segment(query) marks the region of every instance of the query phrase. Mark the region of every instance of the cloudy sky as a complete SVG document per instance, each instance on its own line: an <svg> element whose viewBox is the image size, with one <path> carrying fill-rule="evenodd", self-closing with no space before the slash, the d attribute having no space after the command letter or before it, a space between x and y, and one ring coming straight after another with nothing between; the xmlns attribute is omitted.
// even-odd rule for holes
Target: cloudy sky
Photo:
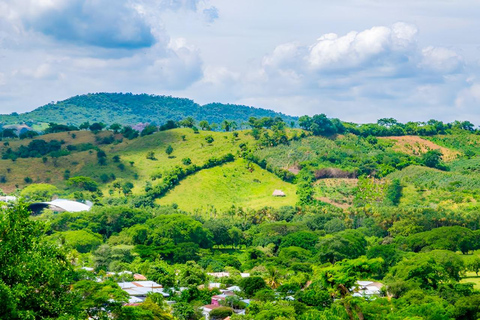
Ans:
<svg viewBox="0 0 480 320"><path fill-rule="evenodd" d="M450 121L457 119L480 123L480 0L470 0L201 0L0 0L0 113L26 112L46 103L90 92L123 92L164 94L190 98L200 103L217 102L246 104L275 110L294 115L322 113L348 121L366 122L391 116L403 121L436 119Z"/></svg>

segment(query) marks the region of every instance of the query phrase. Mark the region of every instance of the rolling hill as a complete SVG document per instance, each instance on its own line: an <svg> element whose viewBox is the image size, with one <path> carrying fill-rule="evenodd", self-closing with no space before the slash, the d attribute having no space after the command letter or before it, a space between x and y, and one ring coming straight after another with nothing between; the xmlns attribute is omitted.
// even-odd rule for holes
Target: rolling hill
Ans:
<svg viewBox="0 0 480 320"><path fill-rule="evenodd" d="M198 121L203 120L219 124L224 120L236 121L239 126L251 117L282 117L288 124L298 118L289 116L269 110L239 105L212 103L202 106L189 99L143 94L138 95L126 93L96 93L77 96L61 101L42 106L30 112L20 114L0 115L0 123L4 125L17 125L25 123L31 126L37 124L48 123L52 122L77 126L86 121L93 122L102 122L106 124L119 123L123 125L134 125L140 123L155 123L159 125L165 123L168 119L177 121L191 116Z"/></svg>

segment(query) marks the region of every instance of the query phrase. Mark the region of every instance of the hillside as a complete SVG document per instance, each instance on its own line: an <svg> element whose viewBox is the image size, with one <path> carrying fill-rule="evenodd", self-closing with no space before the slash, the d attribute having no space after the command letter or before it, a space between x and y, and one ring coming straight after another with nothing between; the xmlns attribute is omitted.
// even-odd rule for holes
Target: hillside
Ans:
<svg viewBox="0 0 480 320"><path fill-rule="evenodd" d="M197 209L207 209L213 205L217 209L222 210L229 209L233 205L237 207L256 209L260 209L264 207L271 207L278 208L282 206L293 206L297 203L296 186L283 181L271 173L268 172L255 165L247 169L247 162L243 160L237 160L236 162L227 164L200 172L184 180L173 190L157 202L162 205L177 204L180 209L193 212ZM284 197L273 197L272 192L277 189L281 190L287 195Z"/></svg>
<svg viewBox="0 0 480 320"><path fill-rule="evenodd" d="M251 117L282 117L288 124L298 118L289 116L269 110L239 105L212 103L202 106L189 99L143 94L138 95L118 93L97 93L77 96L61 101L42 106L30 112L20 114L0 115L0 123L4 125L10 125L26 123L31 126L35 124L48 123L52 122L77 126L84 122L102 122L106 124L119 123L125 125L134 125L140 123L155 123L159 125L165 123L168 119L177 121L191 116L198 121L203 120L219 124L224 120L236 121L239 126Z"/></svg>

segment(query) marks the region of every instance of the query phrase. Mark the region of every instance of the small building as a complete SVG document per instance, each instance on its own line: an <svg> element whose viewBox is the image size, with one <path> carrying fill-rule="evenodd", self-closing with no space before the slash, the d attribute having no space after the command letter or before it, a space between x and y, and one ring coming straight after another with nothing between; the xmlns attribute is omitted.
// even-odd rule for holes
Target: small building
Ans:
<svg viewBox="0 0 480 320"><path fill-rule="evenodd" d="M381 289L385 286L382 283L370 281L357 281L356 283L356 287L352 289L354 293L353 292L353 296L362 297L367 297L380 296L382 293Z"/></svg>
<svg viewBox="0 0 480 320"><path fill-rule="evenodd" d="M232 292L230 292L226 291L219 295L216 295L212 296L211 301L211 305L221 306L221 301L225 301L227 297L231 296L235 296L236 295Z"/></svg>
<svg viewBox="0 0 480 320"><path fill-rule="evenodd" d="M17 197L13 196L0 196L0 202L6 202L4 203L15 202L17 199Z"/></svg>
<svg viewBox="0 0 480 320"><path fill-rule="evenodd" d="M142 281L146 281L147 279L144 275L140 274L135 274L133 275L134 279L135 280Z"/></svg>
<svg viewBox="0 0 480 320"><path fill-rule="evenodd" d="M34 213L39 214L42 210L47 208L56 212L75 212L88 211L93 207L93 203L89 202L83 203L66 199L56 199L49 202L42 202L34 203L29 206L29 209L33 211Z"/></svg>
<svg viewBox="0 0 480 320"><path fill-rule="evenodd" d="M129 301L133 301L138 302L138 300L144 301L149 293L159 293L165 297L169 297L170 295L164 291L162 285L152 281L135 281L133 282L122 282L118 283L121 289L128 293L130 297Z"/></svg>
<svg viewBox="0 0 480 320"><path fill-rule="evenodd" d="M272 195L275 197L284 197L287 195L281 190L276 189L276 191L275 189Z"/></svg>

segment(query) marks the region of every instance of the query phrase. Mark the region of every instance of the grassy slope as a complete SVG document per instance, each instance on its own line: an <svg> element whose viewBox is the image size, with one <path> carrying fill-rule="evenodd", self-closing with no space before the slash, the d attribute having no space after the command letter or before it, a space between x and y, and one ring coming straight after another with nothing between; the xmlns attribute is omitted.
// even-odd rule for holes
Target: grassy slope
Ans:
<svg viewBox="0 0 480 320"><path fill-rule="evenodd" d="M451 149L443 146L438 145L431 141L422 138L417 136L401 136L399 137L384 137L380 139L396 141L395 142L394 150L398 151L412 155L418 156L430 150L439 150L442 152L444 161L452 161L456 159L460 154L460 152Z"/></svg>
<svg viewBox="0 0 480 320"><path fill-rule="evenodd" d="M140 191L152 174L168 170L177 165L182 165L183 157L190 157L193 163L202 164L211 157L215 156L219 157L229 153L235 154L239 148L238 145L243 142L250 143L253 138L241 131L237 139L233 139L233 133L217 132L201 132L195 135L191 129L176 129L168 131L159 132L152 135L132 140L123 139L123 143L98 146L106 152L109 160L106 166L97 165L96 151L75 152L67 156L61 157L57 160L57 167L49 156L47 163L43 163L41 158L35 158L17 159L14 163L10 160L0 160L0 175L7 176L7 183L1 184L0 188L6 192L11 192L15 189L15 185L22 187L26 185L24 178L28 176L36 182L45 182L64 187L63 175L66 169L71 170L71 176L80 175L89 176L99 181L99 177L104 173L109 175L113 173L118 178L133 180L136 174L139 179L135 181L136 191ZM64 149L69 144L91 143L96 144L95 134L85 131L75 132L75 139L68 133L59 133L42 136L38 138L48 141L53 139L65 141ZM31 140L27 139L19 141L11 141L10 146L14 151L21 145L27 145ZM119 155L125 166L125 170L121 171L116 163L111 160L114 155ZM146 159L147 151L154 151L157 159L156 161ZM171 159L166 155L165 150L170 143L174 150ZM215 141L210 145L205 142L206 135L212 135ZM100 138L112 133L103 132L99 134ZM134 161L134 167L130 166L130 161ZM1 151L3 151L8 147L2 146ZM185 141L181 138L185 134Z"/></svg>
<svg viewBox="0 0 480 320"><path fill-rule="evenodd" d="M189 211L196 209L207 208L212 204L218 209L227 209L234 205L238 207L251 208L261 208L266 206L279 207L289 205L294 205L297 201L296 186L285 182L268 172L255 165L253 172L248 171L245 160L238 160L233 163L226 164L222 166L204 170L182 181L179 186L172 190L163 198L159 200L159 204L170 204L175 203L179 205L179 208ZM272 194L275 189L279 189L285 192L287 196L283 198L273 197Z"/></svg>
<svg viewBox="0 0 480 320"><path fill-rule="evenodd" d="M475 209L480 201L480 194L478 191L480 188L480 177L470 172L464 172L455 169L457 162L461 162L464 160L460 160L452 164L452 171L448 172L442 171L435 169L417 166L411 166L397 172L393 173L386 178L394 179L399 178L404 186L401 204L406 205L439 206L444 208L457 209L461 207Z"/></svg>
<svg viewBox="0 0 480 320"><path fill-rule="evenodd" d="M330 179L322 179L315 183L314 188L314 197L319 200L326 202L338 207L343 208L348 208L353 204L353 200L356 188L358 181L357 179L341 179L334 178Z"/></svg>
<svg viewBox="0 0 480 320"><path fill-rule="evenodd" d="M269 164L279 168L287 169L295 166L302 162L316 159L320 153L337 147L333 140L322 137L308 137L297 141L292 141L289 146L284 145L280 145L273 148L268 148L256 151L256 155L263 159L266 159Z"/></svg>

